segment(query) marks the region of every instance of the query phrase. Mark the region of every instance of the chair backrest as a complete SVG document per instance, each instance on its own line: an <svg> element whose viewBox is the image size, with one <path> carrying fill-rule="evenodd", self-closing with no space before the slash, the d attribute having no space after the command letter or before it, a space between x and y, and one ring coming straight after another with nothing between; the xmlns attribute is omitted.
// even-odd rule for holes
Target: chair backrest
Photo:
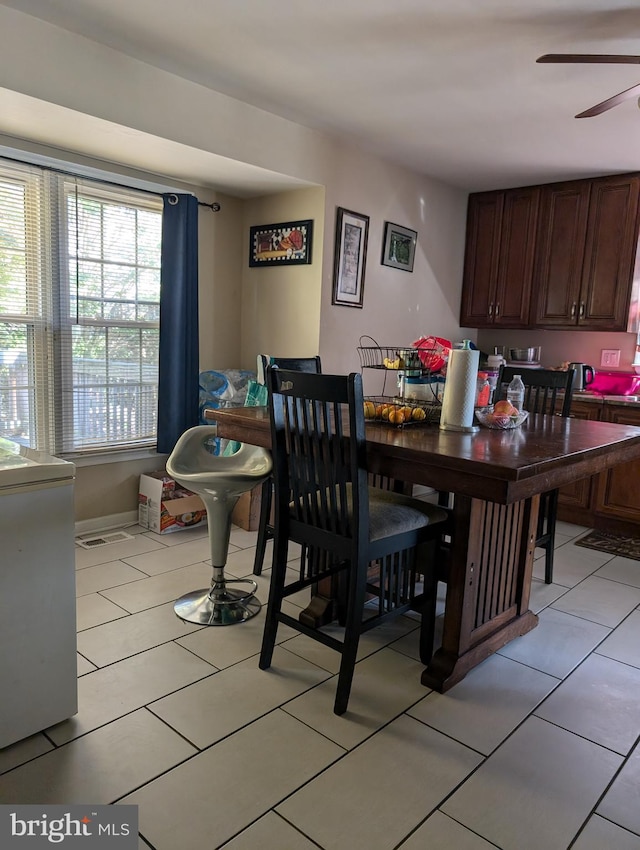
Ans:
<svg viewBox="0 0 640 850"><path fill-rule="evenodd" d="M268 366L272 365L285 370L298 371L308 373L322 373L320 356L304 358L290 358L272 357L262 354L258 356L261 373L266 384L266 371ZM260 373L257 378L260 379Z"/></svg>
<svg viewBox="0 0 640 850"><path fill-rule="evenodd" d="M515 375L520 375L525 387L524 408L531 413L544 413L551 414L557 412L564 417L568 417L570 413L574 370L563 371L544 369L531 369L509 366L501 366L498 377L496 388L497 398L506 398L506 388Z"/></svg>
<svg viewBox="0 0 640 850"><path fill-rule="evenodd" d="M338 557L351 557L354 543L358 546L368 540L369 528L364 409L361 374L342 376L304 373L270 367L266 370L271 422L276 505L275 526L291 539L336 553Z"/></svg>

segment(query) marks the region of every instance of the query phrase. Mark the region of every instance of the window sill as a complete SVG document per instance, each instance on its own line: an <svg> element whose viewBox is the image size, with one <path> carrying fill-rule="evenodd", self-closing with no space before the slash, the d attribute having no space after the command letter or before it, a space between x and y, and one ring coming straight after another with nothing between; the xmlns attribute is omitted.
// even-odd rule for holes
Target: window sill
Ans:
<svg viewBox="0 0 640 850"><path fill-rule="evenodd" d="M67 460L73 463L78 467L85 467L89 466L145 460L152 457L165 460L168 455L158 453L155 448L147 447L116 451L107 451L88 454L80 453L71 453L63 455L63 459Z"/></svg>

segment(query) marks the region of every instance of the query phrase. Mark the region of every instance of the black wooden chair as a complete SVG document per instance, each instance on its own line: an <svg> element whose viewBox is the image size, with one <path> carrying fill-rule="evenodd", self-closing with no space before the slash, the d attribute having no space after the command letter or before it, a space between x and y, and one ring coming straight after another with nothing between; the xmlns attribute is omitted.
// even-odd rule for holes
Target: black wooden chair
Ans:
<svg viewBox="0 0 640 850"><path fill-rule="evenodd" d="M524 407L530 414L539 413L553 414L568 417L570 413L574 370L562 371L502 366L499 372L496 389L497 399L506 397L506 388L514 376L519 374L525 386ZM541 494L535 546L545 551L545 583L550 584L553 578L554 550L558 500L558 488Z"/></svg>
<svg viewBox="0 0 640 850"><path fill-rule="evenodd" d="M386 620L414 609L422 613L420 648L422 662L427 663L432 655L437 581L434 560L448 513L439 507L390 491L369 486L366 462L365 426L361 375L354 373L348 376L316 375L271 368L267 369L275 487L274 559L259 667L264 670L270 666L279 623L284 623L342 654L334 710L339 715L347 709L360 635ZM337 619L344 628L343 641L282 612L282 599L327 579L338 589ZM286 567L289 541L301 544L305 553L294 581ZM418 572L425 577L421 591L415 578Z"/></svg>
<svg viewBox="0 0 640 850"><path fill-rule="evenodd" d="M262 485L261 496L261 501L258 531L253 571L254 575L260 575L262 572L267 543L273 538L273 528L271 524L271 517L273 482L273 478L269 477ZM318 356L306 358L290 358L268 357L264 355L260 355L262 375L266 377L266 371L269 365L273 365L283 369L311 373L321 373L321 358Z"/></svg>

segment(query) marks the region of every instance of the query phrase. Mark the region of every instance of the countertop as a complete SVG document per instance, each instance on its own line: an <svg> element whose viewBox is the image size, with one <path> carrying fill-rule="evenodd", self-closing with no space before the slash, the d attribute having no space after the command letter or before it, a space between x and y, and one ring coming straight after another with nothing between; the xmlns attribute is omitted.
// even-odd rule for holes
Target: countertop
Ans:
<svg viewBox="0 0 640 850"><path fill-rule="evenodd" d="M596 403L608 405L640 406L640 395L605 395L598 393L591 393L588 391L577 391L573 393L572 399L576 401L582 401L590 403Z"/></svg>

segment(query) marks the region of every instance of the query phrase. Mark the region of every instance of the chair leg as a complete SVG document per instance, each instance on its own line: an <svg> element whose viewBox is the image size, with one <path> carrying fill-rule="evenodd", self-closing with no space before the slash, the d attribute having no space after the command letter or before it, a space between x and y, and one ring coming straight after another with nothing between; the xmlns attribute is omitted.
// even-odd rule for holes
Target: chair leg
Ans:
<svg viewBox="0 0 640 850"><path fill-rule="evenodd" d="M288 540L285 534L281 540L276 536L274 540L274 555L268 602L259 661L259 668L264 670L270 667L277 634L278 622L278 615L280 614L286 577L286 570L288 547Z"/></svg>
<svg viewBox="0 0 640 850"><path fill-rule="evenodd" d="M427 566L423 573L423 598L420 608L421 620L419 640L420 661L426 665L430 663L433 654L435 630L438 576L435 560L440 553L440 549L437 545L431 548L431 563L427 562ZM435 547L435 555L432 551Z"/></svg>
<svg viewBox="0 0 640 850"><path fill-rule="evenodd" d="M262 485L261 496L261 505L259 521L259 525L253 571L253 575L261 575L266 551L267 540L272 538L270 531L270 520L272 497L273 480L270 476Z"/></svg>
<svg viewBox="0 0 640 850"><path fill-rule="evenodd" d="M548 494L546 531L548 536L548 541L546 546L545 561L545 584L551 584L553 580L554 552L555 542L555 534L557 514L558 496L558 490L556 489Z"/></svg>
<svg viewBox="0 0 640 850"><path fill-rule="evenodd" d="M366 594L367 563L357 564L356 570L352 572L350 586L348 592L348 600L343 647L334 707L334 714L343 715L347 709L356 661L362 622L363 612Z"/></svg>

